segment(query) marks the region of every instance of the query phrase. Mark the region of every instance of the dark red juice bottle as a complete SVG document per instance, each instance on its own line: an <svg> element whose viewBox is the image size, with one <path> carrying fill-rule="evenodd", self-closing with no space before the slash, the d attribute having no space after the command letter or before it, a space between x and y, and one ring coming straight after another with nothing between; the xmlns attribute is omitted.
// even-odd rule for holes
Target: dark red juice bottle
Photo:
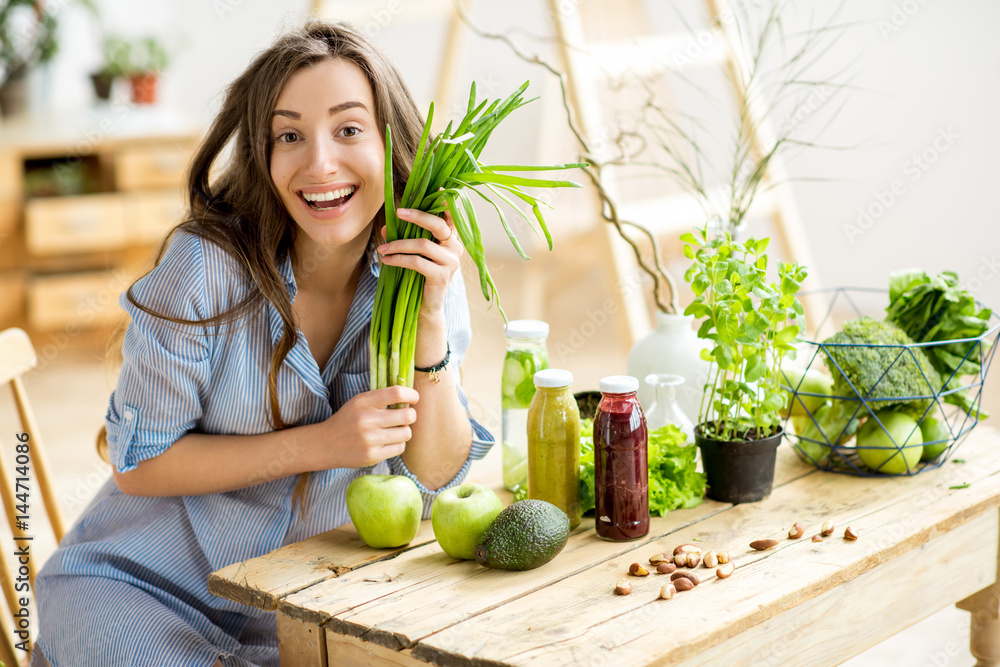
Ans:
<svg viewBox="0 0 1000 667"><path fill-rule="evenodd" d="M600 387L603 395L594 420L595 488L596 503L595 526L598 537L612 541L625 541L640 538L649 532L647 444L647 429L642 409L636 397L639 380L630 376L610 376L601 380Z"/></svg>

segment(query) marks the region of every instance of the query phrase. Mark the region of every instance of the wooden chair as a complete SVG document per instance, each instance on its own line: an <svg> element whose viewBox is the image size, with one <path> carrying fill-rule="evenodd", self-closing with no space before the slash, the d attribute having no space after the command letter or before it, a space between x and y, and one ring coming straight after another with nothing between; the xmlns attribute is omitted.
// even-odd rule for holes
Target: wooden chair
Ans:
<svg viewBox="0 0 1000 667"><path fill-rule="evenodd" d="M0 331L0 385L10 385L20 424L20 431L3 430L0 435L15 438L12 462L0 455L0 494L13 540L0 548L0 583L9 613L0 615L0 661L11 667L27 663L29 654L15 646L22 640L14 633L25 624L31 634L36 633L38 623L37 610L30 604L34 596L34 581L39 562L33 548L34 538L43 522L39 504L33 494L36 490L41 495L48 526L58 543L64 534L64 521L51 485L49 471L39 430L28 400L22 377L37 366L37 357L28 335L18 327ZM23 559L15 555L19 551L27 553ZM23 637L30 648L32 637ZM29 602L25 607L19 603L23 600ZM23 609L28 609L26 618Z"/></svg>

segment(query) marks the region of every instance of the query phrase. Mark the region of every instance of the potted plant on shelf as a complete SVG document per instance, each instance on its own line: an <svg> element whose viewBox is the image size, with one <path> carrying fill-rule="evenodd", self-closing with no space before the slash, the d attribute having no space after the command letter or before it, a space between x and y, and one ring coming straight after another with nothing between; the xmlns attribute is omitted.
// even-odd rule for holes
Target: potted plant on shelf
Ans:
<svg viewBox="0 0 1000 667"><path fill-rule="evenodd" d="M694 261L684 276L696 296L684 313L702 321L697 336L709 342L701 357L709 363L709 374L695 428L695 442L701 450L709 497L726 502L756 502L769 495L772 488L777 448L783 435L781 411L787 397L780 384L782 360L794 354L804 310L796 295L808 271L797 263L778 262L778 282L767 282L768 257L766 253L769 239L736 242L727 230L710 236L708 225L696 233L683 234L684 255Z"/></svg>
<svg viewBox="0 0 1000 667"><path fill-rule="evenodd" d="M131 84L131 99L134 104L155 104L157 96L157 88L160 75L169 63L169 55L164 45L156 37L148 36L140 39L136 42L125 44L125 56L127 61L126 72Z"/></svg>
<svg viewBox="0 0 1000 667"><path fill-rule="evenodd" d="M4 116L13 115L24 110L27 97L27 75L33 66L49 61L57 50L56 33L56 19L52 13L46 11L39 0L9 0L0 5L0 111Z"/></svg>
<svg viewBox="0 0 1000 667"><path fill-rule="evenodd" d="M100 69L92 73L91 77L96 97L100 100L109 100L112 86L114 80L125 75L129 67L129 60L131 48L128 42L118 36L108 36L103 39L102 45L103 63Z"/></svg>

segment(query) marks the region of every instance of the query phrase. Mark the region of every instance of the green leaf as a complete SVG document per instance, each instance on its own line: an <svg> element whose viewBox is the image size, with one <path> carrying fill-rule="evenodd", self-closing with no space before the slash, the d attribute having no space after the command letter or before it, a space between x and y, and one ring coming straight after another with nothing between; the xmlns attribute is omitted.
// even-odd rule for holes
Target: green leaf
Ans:
<svg viewBox="0 0 1000 667"><path fill-rule="evenodd" d="M744 377L747 382L756 382L762 378L767 373L767 366L760 354L755 354L747 357L747 362Z"/></svg>
<svg viewBox="0 0 1000 667"><path fill-rule="evenodd" d="M789 325L778 331L775 337L774 342L776 346L784 346L792 344L794 342L799 331L799 327L796 325Z"/></svg>
<svg viewBox="0 0 1000 667"><path fill-rule="evenodd" d="M731 369L733 361L731 348L725 345L717 345L713 351L714 358L720 367L727 370Z"/></svg>
<svg viewBox="0 0 1000 667"><path fill-rule="evenodd" d="M762 407L769 412L776 412L783 408L784 402L783 394L776 392L768 392L763 401L762 402Z"/></svg>
<svg viewBox="0 0 1000 667"><path fill-rule="evenodd" d="M738 319L735 315L727 314L718 322L718 331L720 341L726 344L731 344L735 341L739 331L740 324Z"/></svg>

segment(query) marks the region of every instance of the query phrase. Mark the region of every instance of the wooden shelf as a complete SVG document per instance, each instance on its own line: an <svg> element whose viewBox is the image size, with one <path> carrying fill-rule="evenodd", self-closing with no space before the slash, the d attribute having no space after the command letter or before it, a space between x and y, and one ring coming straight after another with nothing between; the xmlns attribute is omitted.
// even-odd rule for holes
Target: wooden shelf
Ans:
<svg viewBox="0 0 1000 667"><path fill-rule="evenodd" d="M35 334L102 327L122 315L117 305L119 295L140 272L162 238L184 216L185 202L183 191L185 173L202 131L197 124L166 109L110 104L82 113L5 118L0 126L0 328L23 325Z"/></svg>

